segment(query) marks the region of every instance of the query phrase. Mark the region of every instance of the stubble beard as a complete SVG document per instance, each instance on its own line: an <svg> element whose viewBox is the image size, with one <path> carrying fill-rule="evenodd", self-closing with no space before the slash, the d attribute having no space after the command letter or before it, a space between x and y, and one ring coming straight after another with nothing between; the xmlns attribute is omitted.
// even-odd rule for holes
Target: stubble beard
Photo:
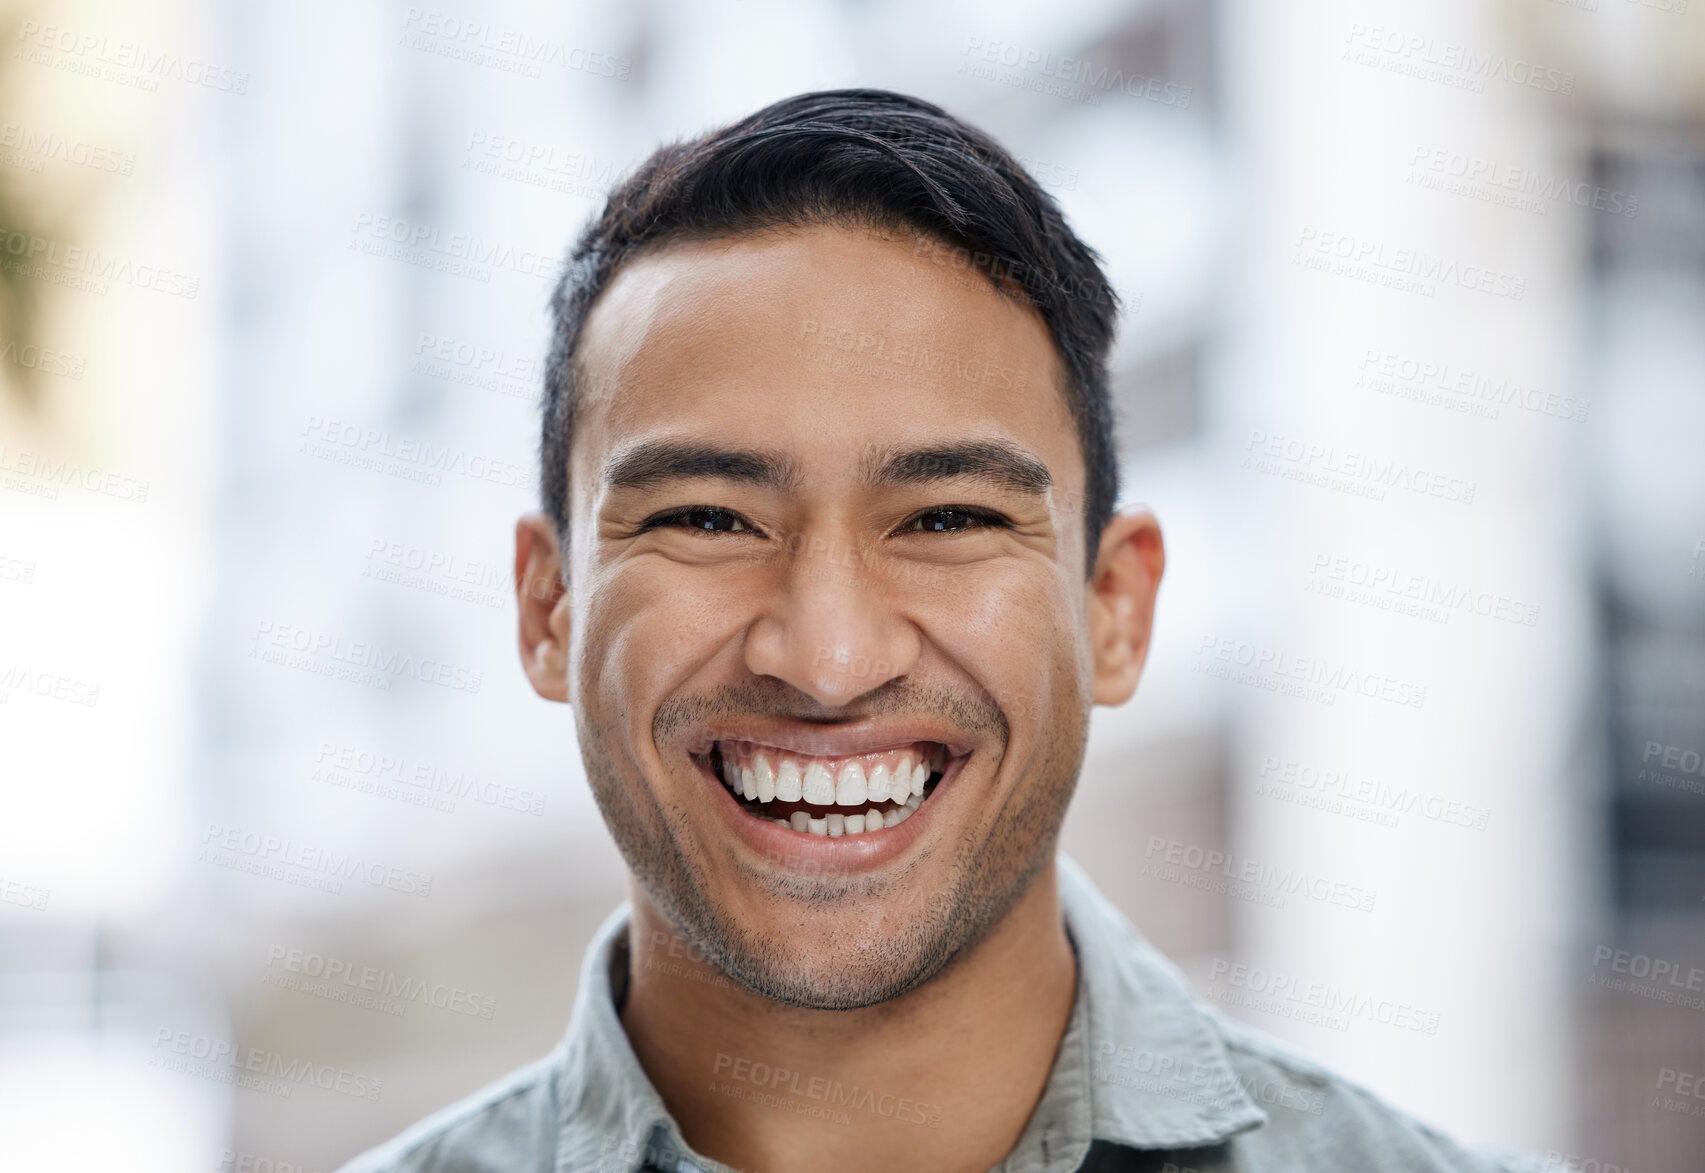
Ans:
<svg viewBox="0 0 1705 1173"><path fill-rule="evenodd" d="M970 952L1001 924L1053 860L1060 828L1082 764L1089 711L1075 699L1050 723L1029 778L1012 795L986 840L956 845L948 886L935 892L917 890L909 867L884 878L836 873L778 875L744 865L740 879L757 898L792 907L800 917L831 917L830 931L811 934L807 948L798 936L746 927L711 898L700 867L674 829L689 825L689 812L680 806L666 813L632 755L622 749L628 733L620 724L587 717L589 706L574 706L585 765L596 803L633 876L664 916L734 984L759 996L787 1006L826 1010L854 1010L891 1001L938 977ZM949 716L964 729L998 732L997 766L1003 763L1009 733L1005 716L992 700L909 688L891 694L903 703L880 704L869 712L933 711ZM653 730L665 731L726 709L729 715L789 711L752 702L753 689L706 698L669 698L658 710ZM878 906L910 910L904 918L889 917L878 934L870 935L848 911ZM671 745L666 736L655 736L655 745Z"/></svg>

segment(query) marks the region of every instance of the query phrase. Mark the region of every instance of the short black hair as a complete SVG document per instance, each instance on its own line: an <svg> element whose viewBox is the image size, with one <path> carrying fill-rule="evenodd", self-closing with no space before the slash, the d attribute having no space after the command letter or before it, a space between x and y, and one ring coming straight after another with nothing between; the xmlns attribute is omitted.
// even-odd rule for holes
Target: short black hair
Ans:
<svg viewBox="0 0 1705 1173"><path fill-rule="evenodd" d="M1093 572L1099 540L1116 504L1120 481L1106 363L1116 329L1118 302L1093 251L1072 232L1055 200L993 139L932 104L890 90L846 89L802 94L779 101L729 126L660 147L609 193L605 206L575 243L551 301L553 337L545 374L541 444L542 503L561 540L566 540L570 450L577 400L576 350L591 307L621 266L648 248L680 240L725 238L774 228L837 225L908 229L940 245L935 254L964 268L977 268L1002 291L1024 298L1039 312L1064 363L1067 385L1063 390L1078 433L1086 471L1084 516L1089 574Z"/></svg>

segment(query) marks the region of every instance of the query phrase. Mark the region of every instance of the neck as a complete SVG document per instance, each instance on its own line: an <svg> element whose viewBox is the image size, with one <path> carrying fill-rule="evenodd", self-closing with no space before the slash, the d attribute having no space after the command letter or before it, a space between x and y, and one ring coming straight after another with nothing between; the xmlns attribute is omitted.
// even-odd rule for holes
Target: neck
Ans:
<svg viewBox="0 0 1705 1173"><path fill-rule="evenodd" d="M629 995L620 1017L636 1054L692 1149L739 1169L849 1171L888 1167L985 1170L1004 1159L1016 1143L1042 1095L1073 1005L1077 963L1065 931L1054 867L1046 867L1004 921L956 963L924 985L888 1003L852 1011L821 1011L782 1005L736 986L691 949L638 886L632 886Z"/></svg>

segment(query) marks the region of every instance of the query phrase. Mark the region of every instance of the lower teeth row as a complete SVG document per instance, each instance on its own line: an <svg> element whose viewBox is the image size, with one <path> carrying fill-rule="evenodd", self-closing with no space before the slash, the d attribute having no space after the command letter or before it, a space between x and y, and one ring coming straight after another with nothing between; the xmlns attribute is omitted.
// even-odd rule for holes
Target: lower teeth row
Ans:
<svg viewBox="0 0 1705 1173"><path fill-rule="evenodd" d="M914 794L902 807L889 809L885 812L875 807L869 808L861 814L847 815L841 812L832 812L823 817L813 818L804 811L796 811L787 819L777 818L771 819L777 825L797 832L829 837L840 837L895 826L909 818L921 805L923 798Z"/></svg>

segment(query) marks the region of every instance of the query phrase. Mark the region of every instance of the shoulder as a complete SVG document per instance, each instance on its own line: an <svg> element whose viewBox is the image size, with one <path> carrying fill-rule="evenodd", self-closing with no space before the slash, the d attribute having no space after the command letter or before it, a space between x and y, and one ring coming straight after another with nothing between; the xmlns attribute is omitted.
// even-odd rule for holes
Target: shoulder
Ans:
<svg viewBox="0 0 1705 1173"><path fill-rule="evenodd" d="M1229 1148L1246 1148L1261 1158L1249 1166L1363 1171L1374 1173L1530 1173L1541 1168L1537 1157L1468 1147L1394 1107L1369 1090L1300 1055L1256 1029L1225 1017L1210 1006L1197 1006L1219 1034L1234 1070L1248 1095L1269 1115L1267 1124L1231 1139Z"/></svg>
<svg viewBox="0 0 1705 1173"><path fill-rule="evenodd" d="M337 1173L499 1173L544 1173L554 1167L559 1123L556 1074L558 1059L554 1054L523 1067L409 1128L397 1137L361 1155L343 1166Z"/></svg>

